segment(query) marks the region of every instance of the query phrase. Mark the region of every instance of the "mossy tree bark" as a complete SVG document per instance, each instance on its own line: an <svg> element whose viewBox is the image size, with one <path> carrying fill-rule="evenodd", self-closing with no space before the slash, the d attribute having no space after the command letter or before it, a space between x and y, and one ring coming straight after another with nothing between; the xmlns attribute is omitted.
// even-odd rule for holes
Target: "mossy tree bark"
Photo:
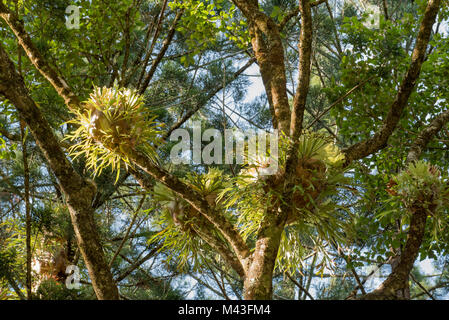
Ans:
<svg viewBox="0 0 449 320"><path fill-rule="evenodd" d="M94 219L94 211L92 205L96 189L93 184L80 176L73 168L65 156L52 129L37 106L29 95L21 77L16 71L12 62L0 44L0 93L14 104L21 117L28 127L58 180L65 197L79 246L90 275L93 287L98 299L119 299L118 290L105 259L98 232Z"/></svg>

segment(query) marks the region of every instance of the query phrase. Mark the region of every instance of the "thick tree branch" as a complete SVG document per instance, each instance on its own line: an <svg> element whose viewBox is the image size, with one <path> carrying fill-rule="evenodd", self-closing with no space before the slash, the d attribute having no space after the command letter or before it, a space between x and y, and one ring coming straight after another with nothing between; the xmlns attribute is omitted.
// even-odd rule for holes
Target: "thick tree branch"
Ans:
<svg viewBox="0 0 449 320"><path fill-rule="evenodd" d="M403 80L388 114L379 131L374 134L374 136L367 140L356 144L344 150L347 165L353 161L363 158L385 147L389 138L394 131L401 118L403 112L407 105L408 100L414 89L420 74L421 68L426 56L426 51L432 31L440 6L441 0L429 0L427 6L420 28L414 50L412 56L412 62Z"/></svg>
<svg viewBox="0 0 449 320"><path fill-rule="evenodd" d="M385 19L388 20L389 20L388 8L387 1L388 0L383 0L382 3L384 14Z"/></svg>
<svg viewBox="0 0 449 320"><path fill-rule="evenodd" d="M258 231L256 244L252 258L251 264L247 272L244 284L245 299L252 300L271 299L273 291L272 282L273 273L283 230L288 216L284 212L278 213L277 208L273 208L270 212L267 212L264 216Z"/></svg>
<svg viewBox="0 0 449 320"><path fill-rule="evenodd" d="M279 30L283 30L284 28L290 20L298 15L300 11L299 12L299 7L296 7L295 9L289 12L284 16L282 20L278 25Z"/></svg>
<svg viewBox="0 0 449 320"><path fill-rule="evenodd" d="M312 1L310 4L311 7L314 7L326 2L328 1L326 0L315 0L317 1Z"/></svg>
<svg viewBox="0 0 449 320"><path fill-rule="evenodd" d="M136 151L131 151L128 155L132 161L134 163L141 169L148 174L176 193L182 198L190 204L193 208L199 212L218 229L231 246L242 265L244 270L249 262L250 254L249 250L245 242L239 233L226 217L209 205L207 201L190 187L176 177L172 175L168 172L160 168L154 164L145 156Z"/></svg>
<svg viewBox="0 0 449 320"><path fill-rule="evenodd" d="M417 200L417 206L413 209L406 244L399 257L399 262L386 280L382 283L380 287L371 293L361 297L360 299L396 299L398 291L406 288L409 275L412 269L422 243L425 234L427 217L430 211L435 210L432 206L428 208L426 207L421 207ZM449 110L446 111L435 117L427 127L423 129L414 142L407 156L407 163L418 161L423 151L432 138L438 133L449 120Z"/></svg>
<svg viewBox="0 0 449 320"><path fill-rule="evenodd" d="M419 249L423 240L425 232L425 227L428 213L428 209L422 207L418 205L412 213L409 229L405 246L401 253L399 263L384 282L374 291L360 297L359 300L381 300L398 299L397 292L405 288L407 284L408 278L419 252Z"/></svg>
<svg viewBox="0 0 449 320"><path fill-rule="evenodd" d="M412 162L417 161L424 150L433 137L449 122L449 109L434 118L428 126L421 131L413 143L409 151L407 158L407 162Z"/></svg>
<svg viewBox="0 0 449 320"><path fill-rule="evenodd" d="M287 216L292 209L290 205L293 194L293 189L295 184L292 180L296 171L295 170L298 160L299 138L302 130L304 115L306 108L307 98L310 86L312 54L313 32L312 9L311 11L310 0L300 1L299 7L301 14L301 26L299 48L299 79L298 84L294 98L290 122L290 137L293 142L288 152L285 167L284 177L283 178L286 182L286 186L284 196L286 204L281 205L281 212Z"/></svg>

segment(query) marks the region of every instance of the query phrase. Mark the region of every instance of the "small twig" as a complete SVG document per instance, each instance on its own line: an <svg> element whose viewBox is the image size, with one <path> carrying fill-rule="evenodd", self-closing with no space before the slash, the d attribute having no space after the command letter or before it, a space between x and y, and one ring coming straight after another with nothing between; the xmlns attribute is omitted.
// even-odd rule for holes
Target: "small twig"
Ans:
<svg viewBox="0 0 449 320"><path fill-rule="evenodd" d="M312 300L314 300L313 296L295 279L287 272L286 273L287 277L302 291Z"/></svg>
<svg viewBox="0 0 449 320"><path fill-rule="evenodd" d="M416 279L412 273L410 273L410 275L413 281L428 295L432 300L436 300L428 290L418 281Z"/></svg>
<svg viewBox="0 0 449 320"><path fill-rule="evenodd" d="M327 113L333 108L340 103L355 91L374 78L376 76L373 76L369 78L364 80L358 84L348 91L348 92L338 99L314 119L311 124L308 125L307 129L309 129L319 120Z"/></svg>
<svg viewBox="0 0 449 320"><path fill-rule="evenodd" d="M117 256L118 256L124 245L128 239L129 234L134 224L140 210L141 209L145 199L146 199L146 195L144 195L140 201L137 208L134 213L131 223L129 225L128 229L127 229L124 237L114 255L109 264L109 268L111 268Z"/></svg>

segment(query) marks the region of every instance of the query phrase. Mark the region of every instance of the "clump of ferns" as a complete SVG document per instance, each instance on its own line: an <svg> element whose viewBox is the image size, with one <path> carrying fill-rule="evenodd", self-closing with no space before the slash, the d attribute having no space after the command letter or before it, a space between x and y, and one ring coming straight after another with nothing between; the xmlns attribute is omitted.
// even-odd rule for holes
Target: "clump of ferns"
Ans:
<svg viewBox="0 0 449 320"><path fill-rule="evenodd" d="M161 130L162 125L156 122L154 117L144 105L143 97L134 90L115 86L111 88L104 88L95 87L88 100L83 103L83 108L74 112L76 117L68 122L77 129L65 137L77 143L69 148L70 155L75 159L80 156L84 156L86 160L86 167L93 170L95 176L101 174L103 169L110 166L113 170L117 170L117 180L119 175L122 160L126 165L130 165L129 152L138 151L144 154L153 161L157 161L156 145L160 142Z"/></svg>
<svg viewBox="0 0 449 320"><path fill-rule="evenodd" d="M329 266L330 259L326 253L329 243L343 244L351 230L351 212L345 207L338 203L338 194L347 190L353 192L352 182L345 174L347 169L343 168L344 156L330 138L323 134L315 132L306 132L301 136L298 151L298 162L295 168L295 183L292 202L293 210L287 221L282 238L277 263L278 269L285 270L302 260L308 250L304 249L304 243L310 242L315 251L322 253L321 257L327 262L323 266ZM238 212L238 223L241 234L246 239L252 239L257 232L264 216L270 212L270 208L277 207L284 200L282 195L283 185L273 188L267 184L267 176L260 174L273 160L273 155L269 149L265 157L259 156L253 165L248 163L235 179L235 184L225 189L221 197L226 199L226 205ZM280 174L284 171L288 151L291 144L290 138L280 135L277 160Z"/></svg>
<svg viewBox="0 0 449 320"><path fill-rule="evenodd" d="M327 240L322 237L317 231L315 226L310 224L301 224L303 225L288 226L284 231L282 235L275 266L275 269L281 273L294 274L298 271L303 277L309 268L310 260L314 261L315 274L323 274L326 269L332 274L335 268L335 258L330 253L332 250L332 244L336 244L340 249L345 241L335 241L335 239Z"/></svg>
<svg viewBox="0 0 449 320"><path fill-rule="evenodd" d="M424 209L428 214L431 219L431 232L434 240L438 240L438 236L444 227L449 227L448 222L449 194L448 181L447 177L442 175L440 170L435 166L421 160L409 164L407 168L391 179L387 186L387 191L392 197L387 201L391 206L393 210L387 210L379 214L379 218L388 217L393 220L398 218L404 224L409 224L410 216L418 210Z"/></svg>
<svg viewBox="0 0 449 320"><path fill-rule="evenodd" d="M338 207L331 197L352 182L345 175L345 170L342 165L344 160L344 156L328 137L323 134L314 132L306 132L301 136L298 151L298 162L295 168L295 183L292 204L294 208L292 215L288 217L287 226L300 221L308 221L314 224L318 224L323 235L330 232L338 221L335 212ZM257 230L259 226L253 222L259 222L268 209L279 204L283 201L282 196L283 185L273 188L267 185L267 177L258 173L271 161L272 156L270 149L265 157L259 157L260 161L250 165L247 158L247 165L235 179L235 184L226 189L227 195L221 195L227 199L227 205L236 207L239 214L239 222L245 225L245 234L249 235ZM285 169L286 158L291 142L286 136L280 136L277 161L280 173Z"/></svg>
<svg viewBox="0 0 449 320"><path fill-rule="evenodd" d="M201 238L200 234L203 226L206 221L202 215L186 201L170 189L160 183L157 182L152 192L153 199L160 209L159 214L154 219L154 224L158 232L148 241L151 243L162 243L160 250L167 254L166 262L175 261L179 271L185 271L188 267L192 266L194 270L198 270L202 268L210 257L211 249L208 250L208 244ZM208 202L209 206L219 208L222 203L216 198L224 187L223 172L212 167L206 174L190 173L181 180L187 184ZM219 232L208 223L208 230L218 238L222 238ZM220 256L216 255L212 258L220 260Z"/></svg>

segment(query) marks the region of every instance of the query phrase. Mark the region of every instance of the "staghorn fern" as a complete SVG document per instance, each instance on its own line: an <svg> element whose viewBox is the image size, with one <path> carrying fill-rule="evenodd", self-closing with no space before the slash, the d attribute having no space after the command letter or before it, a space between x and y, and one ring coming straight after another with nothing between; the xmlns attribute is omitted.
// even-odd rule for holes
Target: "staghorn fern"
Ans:
<svg viewBox="0 0 449 320"><path fill-rule="evenodd" d="M202 223L198 212L187 202L181 198L176 193L157 182L152 193L154 202L157 202L161 209L160 214L153 220L159 231L149 241L149 243L163 243L160 251L164 251L167 255L165 262L176 261L177 268L181 272L186 271L190 262L193 266L193 270L201 270L210 259L219 259L218 255L211 257L207 248L208 244L197 234L197 227ZM196 191L208 201L211 206L218 206L217 195L223 188L225 183L223 178L223 172L217 169L212 168L206 173L202 174L194 173L190 173L182 180ZM210 231L220 237L220 234L212 227Z"/></svg>
<svg viewBox="0 0 449 320"><path fill-rule="evenodd" d="M299 264L310 251L310 247L321 254L323 268L330 265L331 261L326 254L326 247L329 243L344 244L346 236L350 231L350 221L351 212L346 208L338 204L336 197L343 190L347 190L346 185L351 184L350 179L345 176L346 169L342 167L344 156L328 137L320 133L308 132L301 137L298 150L299 165L303 171L297 171L300 175L296 177L297 181L294 192L299 197L307 200L307 204L293 208L294 214L289 220L282 236L276 266L277 270L294 272L293 268ZM227 209L238 213L238 222L240 233L245 240L254 239L260 227L263 217L268 214L271 207L276 207L283 201L282 184L278 189L267 186L266 180L253 174L257 164L247 165L234 180L234 184L230 185L223 190L219 197L223 199ZM291 142L287 137L281 135L279 143L279 170L284 170L287 155ZM310 196L314 192L303 185L305 179L313 181L313 179L320 180L321 187L316 196ZM305 164L319 164L320 171L306 168ZM308 172L309 177L304 176L304 171ZM265 159L269 159L269 153Z"/></svg>
<svg viewBox="0 0 449 320"><path fill-rule="evenodd" d="M84 104L84 109L75 111L75 118L67 122L78 128L64 138L77 143L69 148L69 153L74 159L80 156L85 156L87 163L87 168L93 170L94 176L101 174L102 170L108 166L117 171L117 180L119 176L121 161L126 165L130 164L128 156L130 151L138 150L146 155L153 161L157 161L157 154L155 148L159 141L161 124L156 123L150 113L144 107L143 99L136 91L131 89L120 88L116 87L110 88L95 88L89 99Z"/></svg>
<svg viewBox="0 0 449 320"><path fill-rule="evenodd" d="M426 209L428 213L428 218L430 218L430 229L433 239L437 241L441 232L449 226L447 211L449 206L449 189L447 186L447 176L441 174L440 170L436 167L422 160L410 164L406 169L402 171L389 182L387 192L393 196L386 201L392 203L396 206L398 205L402 206L407 210L391 210L382 212L377 216L382 217L391 216L398 219L401 218L404 224L408 224L411 215L417 207Z"/></svg>

